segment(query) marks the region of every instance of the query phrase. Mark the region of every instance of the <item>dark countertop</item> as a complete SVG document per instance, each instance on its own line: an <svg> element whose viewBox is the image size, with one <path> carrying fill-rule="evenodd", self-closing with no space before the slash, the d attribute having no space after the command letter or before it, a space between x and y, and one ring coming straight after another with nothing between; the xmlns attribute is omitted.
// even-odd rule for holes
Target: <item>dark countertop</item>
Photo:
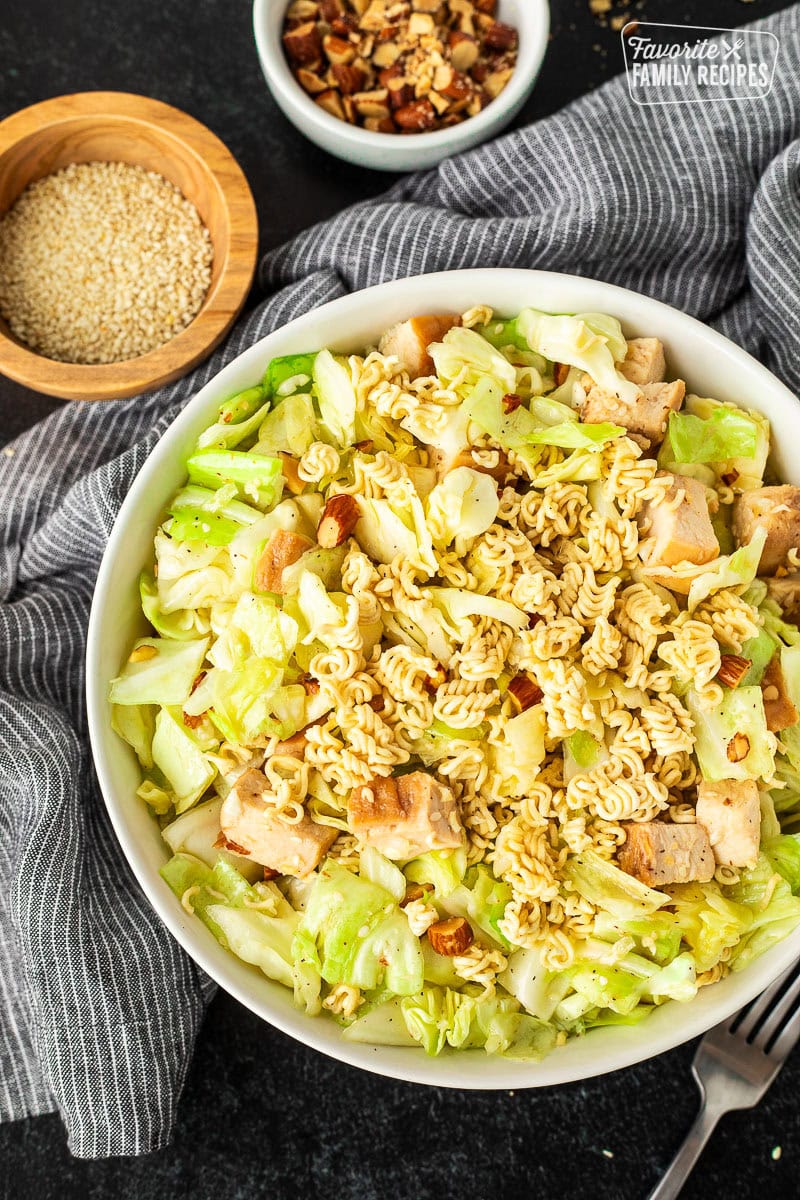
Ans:
<svg viewBox="0 0 800 1200"><path fill-rule="evenodd" d="M694 1116L698 1098L689 1074L691 1045L627 1071L556 1090L468 1094L387 1081L337 1064L276 1032L223 994L210 1007L181 1106L174 1145L147 1157L90 1163L72 1160L57 1116L0 1126L0 1197L38 1200L188 1198L227 1200L266 1195L277 1200L327 1193L334 1200L376 1200L383 1196L470 1200L538 1196L546 1200L639 1200L653 1186ZM248 175L259 211L263 249L277 244L309 224L390 185L391 177L347 166L303 140L276 109L263 83L253 45L248 0L170 0L160 5L119 0L28 0L4 4L0 32L0 118L37 100L71 91L109 89L144 92L181 107L209 125L230 147ZM685 1192L687 1200L799 1195L800 1126L795 1090L800 1084L800 1060L796 1055L757 1110L725 1117ZM538 86L520 120L536 120L622 70L619 36L593 18L586 0L553 0L551 47ZM662 21L732 27L786 7L786 0L634 0L614 11ZM6 441L56 407L57 401L34 395L0 378L0 442Z"/></svg>

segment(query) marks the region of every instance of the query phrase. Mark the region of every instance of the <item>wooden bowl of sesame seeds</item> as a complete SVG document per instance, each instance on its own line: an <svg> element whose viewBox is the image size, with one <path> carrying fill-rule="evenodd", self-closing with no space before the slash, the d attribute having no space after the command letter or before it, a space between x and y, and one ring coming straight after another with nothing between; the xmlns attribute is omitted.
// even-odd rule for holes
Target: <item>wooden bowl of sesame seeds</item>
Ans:
<svg viewBox="0 0 800 1200"><path fill-rule="evenodd" d="M48 209L37 215L43 233L36 244L37 214L28 220L30 236L17 255L14 277L5 281L7 320L0 316L0 372L34 390L67 399L98 400L126 397L151 390L182 376L208 356L230 329L247 298L256 265L258 233L255 205L244 173L222 142L204 126L180 110L155 100L127 93L93 92L59 97L31 106L0 122L0 224L9 210L17 211L35 188L86 185L86 164L104 164L105 175L90 182L116 204L112 226L114 248L107 262L82 271L91 229L70 240L71 225L65 217L62 237L43 230ZM53 277L75 278L75 293L53 296L52 313L14 313L13 303L26 268L34 280L42 278L49 261L60 263ZM132 286L137 294L115 297L115 313L91 312L92 304L107 303L110 283L134 262L154 263ZM81 317L72 345L58 328L58 315L81 287L85 290L87 344L81 344ZM125 243L128 234L140 236L139 224L130 232L124 224L132 212L141 215L153 243L144 259L135 257L139 247ZM124 315L129 308L151 312L167 325L127 330ZM109 212L102 212L102 193L96 228L109 225ZM158 245L175 228L175 247ZM146 348L160 337L168 338L154 348ZM109 279L96 278L107 269Z"/></svg>

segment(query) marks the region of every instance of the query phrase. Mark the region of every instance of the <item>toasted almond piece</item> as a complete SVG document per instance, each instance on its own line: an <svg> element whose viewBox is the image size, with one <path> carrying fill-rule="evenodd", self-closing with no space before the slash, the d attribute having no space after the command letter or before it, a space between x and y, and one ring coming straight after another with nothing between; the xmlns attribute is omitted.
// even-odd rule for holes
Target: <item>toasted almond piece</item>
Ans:
<svg viewBox="0 0 800 1200"><path fill-rule="evenodd" d="M363 9L359 22L359 26L362 30L374 32L378 32L385 26L385 6L382 0L373 0Z"/></svg>
<svg viewBox="0 0 800 1200"><path fill-rule="evenodd" d="M400 56L401 52L400 47L395 41L384 41L374 51L372 57L373 66L380 69L385 69L394 65Z"/></svg>
<svg viewBox="0 0 800 1200"><path fill-rule="evenodd" d="M363 117L373 117L377 119L386 119L390 114L388 102L388 89L382 88L367 92L359 92L352 97L357 112Z"/></svg>
<svg viewBox="0 0 800 1200"><path fill-rule="evenodd" d="M454 957L464 953L474 941L474 934L468 921L462 917L452 917L441 921L436 922L428 928L427 935L430 944L435 953L445 957Z"/></svg>
<svg viewBox="0 0 800 1200"><path fill-rule="evenodd" d="M334 548L343 544L352 533L360 517L360 508L355 498L350 493L340 493L331 497L327 502L321 516L317 530L317 541L322 548Z"/></svg>
<svg viewBox="0 0 800 1200"><path fill-rule="evenodd" d="M432 128L436 123L436 112L429 100L423 97L395 110L394 118L399 127L407 132L423 132Z"/></svg>
<svg viewBox="0 0 800 1200"><path fill-rule="evenodd" d="M477 12L491 16L494 16L495 12L496 12L497 0L473 0L474 6Z"/></svg>
<svg viewBox="0 0 800 1200"><path fill-rule="evenodd" d="M304 67L297 70L296 78L305 91L311 95L316 95L326 90L328 85L325 80L312 70Z"/></svg>
<svg viewBox="0 0 800 1200"><path fill-rule="evenodd" d="M279 529L271 535L257 564L254 575L254 582L257 590L279 594L283 594L283 583L282 578L284 569L299 560L301 556L313 547L313 543L309 538L291 531Z"/></svg>
<svg viewBox="0 0 800 1200"><path fill-rule="evenodd" d="M389 134L396 133L397 129L391 117L381 119L370 117L364 119L364 128L372 132L389 133Z"/></svg>
<svg viewBox="0 0 800 1200"><path fill-rule="evenodd" d="M522 405L522 398L517 393L508 393L502 397L503 410L505 414L510 414Z"/></svg>
<svg viewBox="0 0 800 1200"><path fill-rule="evenodd" d="M298 682L301 684L308 695L317 695L320 691L320 685L318 680L309 674L302 675Z"/></svg>
<svg viewBox="0 0 800 1200"><path fill-rule="evenodd" d="M397 79L390 80L387 86L389 103L392 110L397 110L405 107L414 101L414 88L403 75Z"/></svg>
<svg viewBox="0 0 800 1200"><path fill-rule="evenodd" d="M322 45L326 56L331 64L351 64L356 56L356 49L349 41L334 35L329 35L323 38Z"/></svg>
<svg viewBox="0 0 800 1200"><path fill-rule="evenodd" d="M487 77L484 86L485 91L490 99L494 99L505 89L513 74L513 68L509 67L502 70L490 73Z"/></svg>
<svg viewBox="0 0 800 1200"><path fill-rule="evenodd" d="M720 660L720 667L716 677L722 684L730 688L736 688L742 681L752 665L752 661L739 655L723 654Z"/></svg>
<svg viewBox="0 0 800 1200"><path fill-rule="evenodd" d="M513 27L500 21L493 21L486 29L483 36L484 47L493 51L504 52L516 49L518 44L518 31Z"/></svg>
<svg viewBox="0 0 800 1200"><path fill-rule="evenodd" d="M345 120L349 123L356 124L358 116L353 101L352 96L347 94L342 94L342 100L343 108L345 115Z"/></svg>
<svg viewBox="0 0 800 1200"><path fill-rule="evenodd" d="M196 729L203 721L206 713L198 714L190 714L184 711L182 714L182 718L184 726L190 729Z"/></svg>
<svg viewBox="0 0 800 1200"><path fill-rule="evenodd" d="M415 11L425 13L438 15L442 7L442 0L412 0L412 6Z"/></svg>
<svg viewBox="0 0 800 1200"><path fill-rule="evenodd" d="M325 21L332 22L340 17L344 14L345 10L344 0L319 0L319 5L321 14Z"/></svg>
<svg viewBox="0 0 800 1200"><path fill-rule="evenodd" d="M331 32L337 36L344 38L350 37L357 29L357 19L352 13L343 13L341 16L331 19Z"/></svg>
<svg viewBox="0 0 800 1200"><path fill-rule="evenodd" d="M299 460L285 452L280 452L280 456L282 464L282 472L287 490L293 495L298 495L302 493L306 485L304 481L299 476L298 472L299 464Z"/></svg>
<svg viewBox="0 0 800 1200"><path fill-rule="evenodd" d="M424 883L420 884L412 884L407 887L404 898L400 902L400 907L403 908L410 903L414 902L433 892L433 885L429 883Z"/></svg>
<svg viewBox="0 0 800 1200"><path fill-rule="evenodd" d="M536 682L527 673L520 673L509 682L508 691L520 711L523 712L539 703L543 697L543 692Z"/></svg>
<svg viewBox="0 0 800 1200"><path fill-rule="evenodd" d="M475 29L474 22L475 10L473 4L468 0L449 0L450 13L457 18L459 31L474 37Z"/></svg>
<svg viewBox="0 0 800 1200"><path fill-rule="evenodd" d="M132 663L146 662L156 657L158 652L156 648L150 645L145 644L137 647L133 650L129 656L128 661Z"/></svg>
<svg viewBox="0 0 800 1200"><path fill-rule="evenodd" d="M435 31L435 25L432 14L427 13L417 12L413 12L409 18L407 29L409 37L416 38L420 38L433 35Z"/></svg>
<svg viewBox="0 0 800 1200"><path fill-rule="evenodd" d="M293 0L288 9L286 16L287 20L302 23L314 20L320 15L320 6L317 0Z"/></svg>
<svg viewBox="0 0 800 1200"><path fill-rule="evenodd" d="M733 763L737 763L743 761L748 755L750 751L750 739L744 732L737 732L731 740L727 743L726 753L728 760Z"/></svg>
<svg viewBox="0 0 800 1200"><path fill-rule="evenodd" d="M449 36L450 60L453 68L458 72L468 72L475 64L479 55L479 48L475 38L458 30L453 30Z"/></svg>
<svg viewBox="0 0 800 1200"><path fill-rule="evenodd" d="M362 89L366 80L366 75L360 68L353 65L334 64L331 69L336 83L344 96L351 96Z"/></svg>
<svg viewBox="0 0 800 1200"><path fill-rule="evenodd" d="M434 89L444 93L455 77L455 72L452 66L444 64L436 68L433 75L433 85Z"/></svg>
<svg viewBox="0 0 800 1200"><path fill-rule="evenodd" d="M761 688L767 727L770 732L779 733L795 724L798 720L798 712L788 692L785 678L781 665L780 654L776 653L770 662L761 681Z"/></svg>
<svg viewBox="0 0 800 1200"><path fill-rule="evenodd" d="M341 120L345 120L345 114L341 98L338 92L331 88L322 93L315 98L315 102L325 111L331 115Z"/></svg>
<svg viewBox="0 0 800 1200"><path fill-rule="evenodd" d="M428 99L438 114L443 115L450 109L450 101L445 97L433 90L428 93Z"/></svg>
<svg viewBox="0 0 800 1200"><path fill-rule="evenodd" d="M283 34L283 43L287 54L294 63L301 65L308 64L319 60L322 52L322 43L317 25L313 21L309 21Z"/></svg>

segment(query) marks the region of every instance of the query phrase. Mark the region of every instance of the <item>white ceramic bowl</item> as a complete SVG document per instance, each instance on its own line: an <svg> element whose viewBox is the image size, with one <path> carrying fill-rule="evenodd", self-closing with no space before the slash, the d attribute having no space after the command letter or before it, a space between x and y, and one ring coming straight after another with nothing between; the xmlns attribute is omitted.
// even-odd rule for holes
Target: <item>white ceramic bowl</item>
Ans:
<svg viewBox="0 0 800 1200"><path fill-rule="evenodd" d="M284 53L281 38L284 16L290 0L254 0L253 19L256 46L265 80L274 98L287 117L309 138L328 152L357 165L385 171L411 171L433 166L445 158L462 152L498 134L519 112L533 88L546 51L549 31L549 6L546 0L499 0L498 17L519 30L520 44L516 70L504 91L477 116L449 129L414 135L383 134L367 131L340 120L322 110L294 79Z"/></svg>
<svg viewBox="0 0 800 1200"><path fill-rule="evenodd" d="M139 882L161 919L195 961L216 981L252 1011L295 1038L342 1061L389 1076L430 1084L479 1089L531 1087L564 1083L618 1069L667 1050L707 1030L753 998L800 955L800 931L769 952L748 969L704 990L687 1006L670 1001L637 1027L599 1029L556 1050L542 1064L523 1064L492 1058L477 1050L429 1058L418 1049L355 1045L343 1042L334 1021L308 1018L294 1008L290 992L221 948L199 920L188 915L157 872L169 855L154 818L134 793L141 777L134 753L110 729L107 690L136 635L143 631L137 583L140 570L150 559L153 535L166 501L184 479L184 461L198 434L210 423L221 401L259 379L271 357L327 346L340 351L354 351L375 340L391 323L418 312L462 310L482 302L509 316L528 304L553 312L602 311L619 317L628 335L658 335L665 343L671 372L686 379L698 393L745 404L770 417L778 446L776 462L783 479L800 485L800 461L792 451L800 439L800 407L792 394L752 357L703 324L659 302L601 282L545 272L513 270L476 270L436 274L387 283L334 301L290 323L248 349L199 392L171 426L142 469L120 511L97 580L88 634L87 689L89 727L98 776L116 834Z"/></svg>

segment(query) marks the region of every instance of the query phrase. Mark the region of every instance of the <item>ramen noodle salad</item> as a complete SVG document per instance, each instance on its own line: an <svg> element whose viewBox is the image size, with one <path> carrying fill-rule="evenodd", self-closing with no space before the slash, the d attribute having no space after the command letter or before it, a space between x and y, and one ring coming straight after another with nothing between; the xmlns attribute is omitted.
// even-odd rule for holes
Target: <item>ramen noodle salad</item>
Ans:
<svg viewBox="0 0 800 1200"><path fill-rule="evenodd" d="M471 1047L529 1060L596 1026L636 1024L666 999L689 1002L700 988L746 966L800 922L800 489L780 483L771 472L769 423L752 409L686 393L655 337L626 339L617 320L605 314L553 315L527 308L509 320L477 307L462 316L418 316L387 330L377 347L346 357L324 350L271 360L262 381L225 403L186 461L186 483L172 498L155 535L153 560L140 579L142 610L153 632L137 640L110 692L114 725L142 762L141 798L156 813L172 856L161 871L170 888L225 948L290 989L307 1014L338 1022L347 1041L420 1046L429 1054Z"/></svg>

